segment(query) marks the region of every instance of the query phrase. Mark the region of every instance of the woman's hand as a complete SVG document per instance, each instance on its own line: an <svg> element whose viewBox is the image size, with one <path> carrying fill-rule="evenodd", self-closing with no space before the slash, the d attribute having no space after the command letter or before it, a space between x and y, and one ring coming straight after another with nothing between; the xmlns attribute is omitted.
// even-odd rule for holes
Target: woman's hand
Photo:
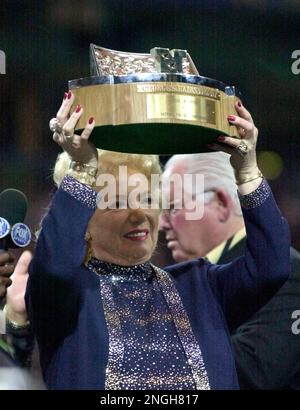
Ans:
<svg viewBox="0 0 300 410"><path fill-rule="evenodd" d="M25 304L25 293L28 277L28 270L32 257L31 251L24 251L18 261L15 267L13 275L11 276L12 284L7 291L6 304L6 312L8 319L13 321L21 325L27 322L27 316Z"/></svg>
<svg viewBox="0 0 300 410"><path fill-rule="evenodd" d="M251 192L259 186L262 175L257 166L256 149L258 131L250 114L239 101L234 105L239 116L233 115L228 115L228 121L232 124L236 126L240 139L227 136L222 136L218 137L218 141L222 143L222 145L217 143L209 145L211 149L225 152L231 155L230 162L234 169L237 182L239 185L239 189L242 194L246 194Z"/></svg>
<svg viewBox="0 0 300 410"><path fill-rule="evenodd" d="M91 143L88 140L95 124L93 117L90 118L85 128L80 135L76 134L74 130L76 125L83 113L83 109L79 104L76 108L74 112L70 114L71 107L74 101L74 94L70 91L65 94L62 104L56 116L57 119L62 128L62 132L54 132L53 139L57 144L61 146L63 150L67 152L73 161L79 162L83 164L87 164L97 168L98 156L96 147Z"/></svg>
<svg viewBox="0 0 300 410"><path fill-rule="evenodd" d="M212 149L225 152L231 155L230 161L236 173L248 172L251 170L257 171L256 148L257 139L258 135L258 131L249 112L245 109L241 103L239 101L234 105L239 116L233 115L228 115L228 120L230 124L235 125L241 138L239 139L227 136L222 136L218 137L218 141L222 143L222 145L216 143L209 146ZM247 148L244 157L237 148L241 143L241 141L246 144Z"/></svg>
<svg viewBox="0 0 300 410"><path fill-rule="evenodd" d="M0 299L4 298L6 294L7 288L11 285L12 281L11 281L10 277L14 271L13 259L8 252L4 252L0 254Z"/></svg>

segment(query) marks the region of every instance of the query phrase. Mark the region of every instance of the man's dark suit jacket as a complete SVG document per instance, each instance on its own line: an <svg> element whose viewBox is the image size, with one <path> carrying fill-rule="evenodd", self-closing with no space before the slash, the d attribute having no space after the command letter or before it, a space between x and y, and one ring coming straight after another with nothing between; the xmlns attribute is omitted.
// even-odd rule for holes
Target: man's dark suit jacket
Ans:
<svg viewBox="0 0 300 410"><path fill-rule="evenodd" d="M300 309L300 253L291 247L290 253L292 273L288 280L270 301L251 318L237 329L232 336L232 340L235 354L238 377L241 389L300 389L300 333L292 331L292 325L296 319L291 317L293 312ZM227 263L243 254L246 240L245 237L230 250L221 255L218 263Z"/></svg>

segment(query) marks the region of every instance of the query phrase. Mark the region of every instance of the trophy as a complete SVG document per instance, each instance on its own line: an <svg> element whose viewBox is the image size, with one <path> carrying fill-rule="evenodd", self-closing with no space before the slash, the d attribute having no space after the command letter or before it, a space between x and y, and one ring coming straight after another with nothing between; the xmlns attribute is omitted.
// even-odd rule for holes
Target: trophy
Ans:
<svg viewBox="0 0 300 410"><path fill-rule="evenodd" d="M226 85L219 81L201 76L198 72L187 50L154 47L149 54L130 53L111 50L91 44L90 53L91 76L69 81L69 88L75 96L74 106L79 104L85 109L76 127L77 132L83 130L90 116L95 118L95 126L90 139L98 147L107 150L132 153L170 155L174 154L202 152L208 151L207 144L215 142L218 135L228 135L239 137L236 128L228 123L227 116L235 113L234 103L240 99L240 94L235 87Z"/></svg>

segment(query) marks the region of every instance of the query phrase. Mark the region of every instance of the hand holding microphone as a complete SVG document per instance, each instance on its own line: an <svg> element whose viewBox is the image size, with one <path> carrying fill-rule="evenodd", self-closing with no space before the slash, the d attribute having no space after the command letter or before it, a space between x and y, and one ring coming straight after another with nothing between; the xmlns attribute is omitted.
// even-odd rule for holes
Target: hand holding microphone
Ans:
<svg viewBox="0 0 300 410"><path fill-rule="evenodd" d="M15 189L5 189L0 195L0 251L7 251L9 248L24 247L28 246L31 240L31 233L29 228L23 222L26 215L28 204L27 198L22 192Z"/></svg>
<svg viewBox="0 0 300 410"><path fill-rule="evenodd" d="M6 189L0 193L0 299L6 296L6 289L12 284L10 277L14 271L13 259L7 251L10 248L24 247L28 246L31 240L31 234L30 230L23 222L25 218L28 204L26 196L22 192L15 189Z"/></svg>
<svg viewBox="0 0 300 410"><path fill-rule="evenodd" d="M0 300L5 297L6 293L6 289L11 285L12 281L10 278L14 271L13 259L8 252L4 252L0 254Z"/></svg>

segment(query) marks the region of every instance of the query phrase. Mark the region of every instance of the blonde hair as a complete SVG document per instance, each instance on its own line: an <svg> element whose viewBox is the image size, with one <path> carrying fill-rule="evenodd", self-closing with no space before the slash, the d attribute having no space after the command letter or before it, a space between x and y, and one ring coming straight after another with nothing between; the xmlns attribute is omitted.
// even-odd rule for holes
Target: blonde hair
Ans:
<svg viewBox="0 0 300 410"><path fill-rule="evenodd" d="M110 173L117 176L119 165L126 165L131 168L135 169L146 176L149 181L152 174L157 174L161 175L162 171L159 161L159 157L155 155L150 155L132 154L109 151L98 149L98 168L97 177L104 173ZM59 187L70 166L71 160L70 156L65 151L64 153L59 154L56 161L53 174L53 179L57 187ZM93 255L91 245L87 239L87 248L84 262L86 265Z"/></svg>
<svg viewBox="0 0 300 410"><path fill-rule="evenodd" d="M150 180L152 174L161 174L162 170L159 161L159 157L156 155L151 155L133 154L116 152L97 149L98 153L98 169L97 176L103 173L111 173L116 175L118 171L118 167L121 165L126 165L131 168L133 168L142 173ZM56 161L53 174L53 179L57 187L59 187L70 166L71 160L70 156L65 151L64 153L59 154Z"/></svg>

